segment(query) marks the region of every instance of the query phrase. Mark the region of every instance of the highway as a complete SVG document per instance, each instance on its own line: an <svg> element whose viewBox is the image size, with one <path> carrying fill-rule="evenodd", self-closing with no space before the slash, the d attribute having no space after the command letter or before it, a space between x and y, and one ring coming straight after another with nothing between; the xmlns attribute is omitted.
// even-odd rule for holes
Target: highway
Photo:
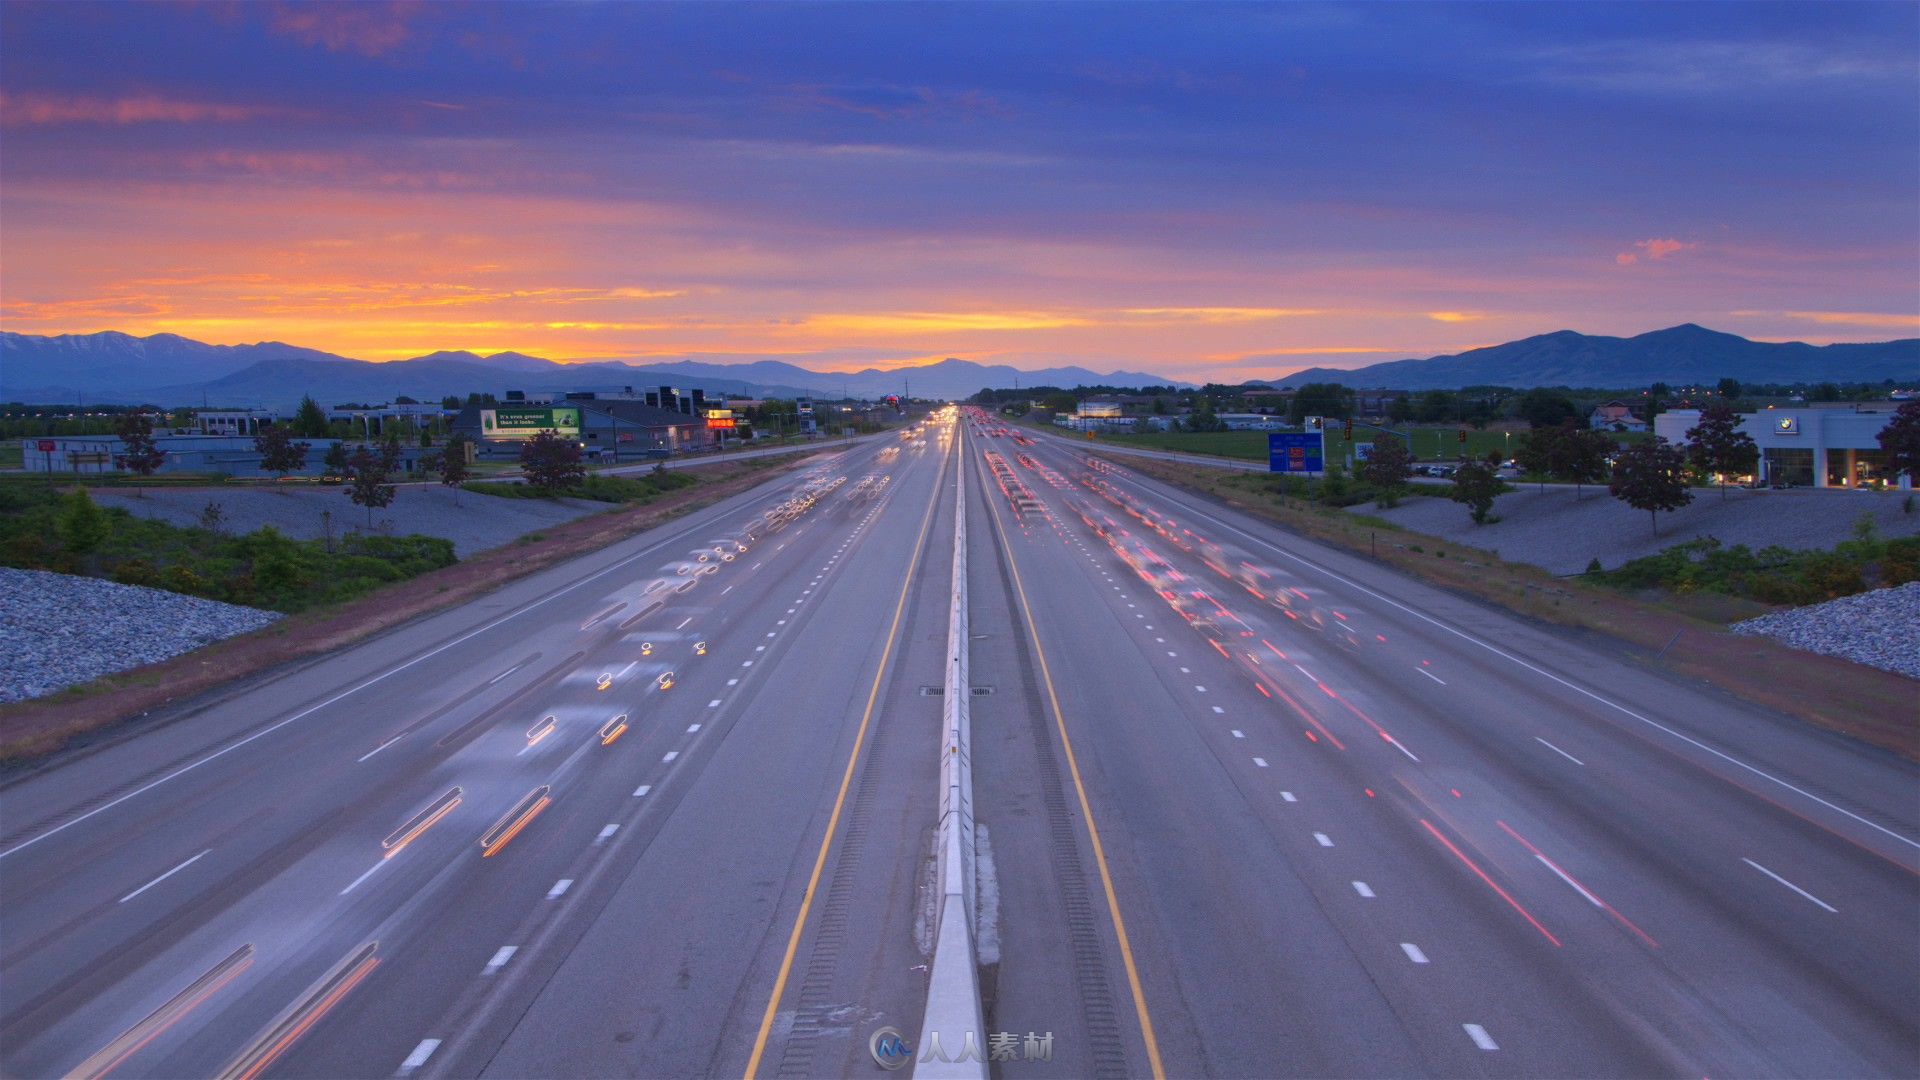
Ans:
<svg viewBox="0 0 1920 1080"><path fill-rule="evenodd" d="M995 1076L1913 1075L1920 1067L1920 777L1912 764L1637 666L1620 650L1460 598L1041 439L974 415L920 440L867 439L731 500L317 661L231 686L169 722L0 787L0 1073L14 1076L874 1076L867 1037L883 1026L918 1032L924 1002L954 484L964 484L970 576L974 808L980 841L982 982L988 1030L1017 1037Z"/></svg>

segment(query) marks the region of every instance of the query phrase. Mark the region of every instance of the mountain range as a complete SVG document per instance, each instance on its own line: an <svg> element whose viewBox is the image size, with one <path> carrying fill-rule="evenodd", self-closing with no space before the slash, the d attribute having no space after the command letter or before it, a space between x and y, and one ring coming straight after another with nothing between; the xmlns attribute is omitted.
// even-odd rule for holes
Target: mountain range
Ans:
<svg viewBox="0 0 1920 1080"><path fill-rule="evenodd" d="M877 398L896 393L959 400L987 387L1193 385L1146 373L1118 371L1103 374L1079 367L1025 370L952 358L912 367L843 373L815 371L776 359L724 364L693 360L644 364L610 361L562 363L519 353L437 352L401 361L373 363L279 342L216 346L166 333L141 338L112 331L92 334L43 336L0 331L0 399L25 402L289 407L309 392L324 404L389 400L405 394L424 401L474 392L644 389L664 383L716 393L774 397ZM1630 388L1660 381L1683 386L1731 376L1747 383L1920 381L1920 339L1854 344L1767 343L1688 324L1626 338L1560 331L1451 355L1392 361L1354 369L1309 368L1267 383L1283 387L1315 382L1414 390L1483 385Z"/></svg>
<svg viewBox="0 0 1920 1080"><path fill-rule="evenodd" d="M1888 379L1907 383L1920 382L1920 339L1820 346L1797 342L1759 342L1689 323L1628 338L1582 334L1565 330L1450 355L1385 362L1354 369L1309 368L1269 382L1276 387L1296 387L1312 382L1332 382L1355 388L1448 389L1479 385L1519 387L1547 386L1629 388L1665 382L1676 386L1715 382L1725 376L1749 383L1879 382Z"/></svg>
<svg viewBox="0 0 1920 1080"><path fill-rule="evenodd" d="M1024 370L951 358L914 367L821 373L780 360L722 364L697 361L634 364L616 361L562 363L510 351L486 356L463 351L442 351L400 361L373 363L277 342L221 346L166 334L141 338L115 332L51 336L0 332L0 400L71 403L259 406L288 407L310 392L324 404L389 400L404 394L423 401L476 392L646 389L663 383L717 393L770 397L877 398L909 391L915 396L958 400L987 387L1109 385L1193 385L1146 373L1119 371L1104 374L1078 367Z"/></svg>

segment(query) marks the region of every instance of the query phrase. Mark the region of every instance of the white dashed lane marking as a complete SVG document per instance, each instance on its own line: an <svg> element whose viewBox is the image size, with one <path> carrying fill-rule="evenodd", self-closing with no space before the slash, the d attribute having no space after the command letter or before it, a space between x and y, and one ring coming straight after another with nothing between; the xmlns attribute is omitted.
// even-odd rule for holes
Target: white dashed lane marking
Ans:
<svg viewBox="0 0 1920 1080"><path fill-rule="evenodd" d="M1500 1048L1481 1025L1469 1023L1463 1024L1463 1028L1478 1048L1484 1051L1495 1051Z"/></svg>
<svg viewBox="0 0 1920 1080"><path fill-rule="evenodd" d="M1419 947L1411 943L1402 943L1401 947L1411 962L1418 964L1426 964L1430 961Z"/></svg>
<svg viewBox="0 0 1920 1080"><path fill-rule="evenodd" d="M549 891L546 895L548 899L554 899L563 895L570 887L574 879L560 879Z"/></svg>
<svg viewBox="0 0 1920 1080"><path fill-rule="evenodd" d="M1334 845L1330 838L1324 833L1316 832L1312 834L1319 846L1331 848Z"/></svg>
<svg viewBox="0 0 1920 1080"><path fill-rule="evenodd" d="M517 946L501 946L486 965L486 971L490 973L505 965L517 951Z"/></svg>

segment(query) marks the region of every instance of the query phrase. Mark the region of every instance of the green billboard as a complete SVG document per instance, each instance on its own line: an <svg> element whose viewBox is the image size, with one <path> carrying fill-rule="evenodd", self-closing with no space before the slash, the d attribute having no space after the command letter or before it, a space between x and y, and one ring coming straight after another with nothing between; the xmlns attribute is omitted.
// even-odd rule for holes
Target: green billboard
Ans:
<svg viewBox="0 0 1920 1080"><path fill-rule="evenodd" d="M530 407L526 408L501 408L480 410L482 437L488 439L528 439L543 430L552 430L564 437L578 437L580 433L579 409L572 407Z"/></svg>

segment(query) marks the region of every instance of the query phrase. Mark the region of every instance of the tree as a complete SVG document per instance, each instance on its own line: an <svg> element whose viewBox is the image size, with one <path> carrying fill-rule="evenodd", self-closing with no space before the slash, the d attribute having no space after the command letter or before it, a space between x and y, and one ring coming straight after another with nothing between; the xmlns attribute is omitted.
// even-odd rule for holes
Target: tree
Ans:
<svg viewBox="0 0 1920 1080"><path fill-rule="evenodd" d="M467 458L469 441L462 435L456 434L451 437L442 451L435 456L433 468L438 472L442 484L452 490L455 504L459 505L459 487L470 478L471 472Z"/></svg>
<svg viewBox="0 0 1920 1080"><path fill-rule="evenodd" d="M1384 507L1394 505L1399 495L1412 475L1412 455L1406 444L1397 438L1381 437L1374 442L1367 458L1360 470L1363 479L1380 492L1378 504Z"/></svg>
<svg viewBox="0 0 1920 1080"><path fill-rule="evenodd" d="M143 412L128 412L115 420L115 432L122 441L124 451L115 458L117 466L145 477L152 475L164 461L165 452L158 449L153 436L152 418Z"/></svg>
<svg viewBox="0 0 1920 1080"><path fill-rule="evenodd" d="M549 495L582 484L586 477L579 446L571 440L561 438L555 430L541 430L521 447L520 460L527 483Z"/></svg>
<svg viewBox="0 0 1920 1080"><path fill-rule="evenodd" d="M56 532L65 550L77 555L84 555L98 548L111 531L111 523L107 516L91 499L83 486L64 498L65 503L56 522Z"/></svg>
<svg viewBox="0 0 1920 1080"><path fill-rule="evenodd" d="M293 430L289 425L269 424L260 427L254 438L254 447L261 455L260 469L281 478L304 467L310 443L292 441Z"/></svg>
<svg viewBox="0 0 1920 1080"><path fill-rule="evenodd" d="M1486 459L1463 461L1453 473L1453 486L1449 493L1450 500L1468 505L1475 524L1486 524L1495 498L1508 489L1495 472L1500 459L1498 454L1490 454Z"/></svg>
<svg viewBox="0 0 1920 1080"><path fill-rule="evenodd" d="M292 434L317 438L326 437L331 434L331 427L321 407L311 395L304 395L291 424Z"/></svg>
<svg viewBox="0 0 1920 1080"><path fill-rule="evenodd" d="M1876 436L1882 451L1889 455L1896 476L1902 473L1908 476L1913 486L1920 487L1920 400L1904 402L1896 411L1893 418Z"/></svg>
<svg viewBox="0 0 1920 1080"><path fill-rule="evenodd" d="M1301 425L1307 416L1323 416L1343 419L1352 415L1352 393L1342 385L1335 383L1308 383L1297 390L1291 403L1289 416L1292 424Z"/></svg>
<svg viewBox="0 0 1920 1080"><path fill-rule="evenodd" d="M1582 497L1584 485L1608 480L1611 470L1608 458L1617 448L1617 443L1605 433L1591 430L1574 419L1564 422L1559 428L1548 458L1548 471L1556 480L1573 483L1576 487L1576 502Z"/></svg>
<svg viewBox="0 0 1920 1080"><path fill-rule="evenodd" d="M336 441L330 447L323 458L324 474L330 477L346 478L351 475L350 455L345 443Z"/></svg>
<svg viewBox="0 0 1920 1080"><path fill-rule="evenodd" d="M1415 418L1422 423L1441 423L1448 422L1456 418L1459 412L1459 404L1457 396L1453 392L1442 390L1431 390L1421 393L1415 403Z"/></svg>
<svg viewBox="0 0 1920 1080"><path fill-rule="evenodd" d="M1517 407L1517 415L1536 430L1554 428L1564 422L1579 417L1578 409L1570 398L1558 391L1545 388L1536 388L1528 391L1521 398Z"/></svg>
<svg viewBox="0 0 1920 1080"><path fill-rule="evenodd" d="M1811 402L1834 402L1842 399L1839 387L1831 382L1822 382L1812 387L1807 394L1807 399Z"/></svg>
<svg viewBox="0 0 1920 1080"><path fill-rule="evenodd" d="M1415 418L1415 411L1412 400L1407 396L1403 394L1393 398L1387 409L1387 418L1390 423L1402 424L1410 422Z"/></svg>
<svg viewBox="0 0 1920 1080"><path fill-rule="evenodd" d="M1724 377L1719 379L1716 387L1717 391L1725 400L1732 401L1738 399L1741 395L1743 386L1736 378Z"/></svg>
<svg viewBox="0 0 1920 1080"><path fill-rule="evenodd" d="M1215 432L1227 430L1225 422L1220 420L1215 412L1212 400L1205 397L1198 398L1195 409L1181 422L1181 429L1190 432Z"/></svg>
<svg viewBox="0 0 1920 1080"><path fill-rule="evenodd" d="M1565 436L1568 429L1558 425L1549 427L1537 427L1522 435L1514 454L1514 460L1522 473L1539 477L1542 492L1546 481L1554 473L1554 465L1560 453L1558 444Z"/></svg>
<svg viewBox="0 0 1920 1080"><path fill-rule="evenodd" d="M1076 410L1078 402L1074 395L1066 392L1049 393L1042 398L1040 407L1056 413L1070 413Z"/></svg>
<svg viewBox="0 0 1920 1080"><path fill-rule="evenodd" d="M1658 512L1672 512L1690 503L1693 497L1687 481L1687 459L1682 449L1657 436L1653 440L1630 445L1624 449L1615 463L1608 491L1614 496L1636 509L1649 511L1655 535L1658 535Z"/></svg>
<svg viewBox="0 0 1920 1080"><path fill-rule="evenodd" d="M384 463L384 456L373 453L369 448L362 446L353 452L347 465L351 475L351 482L346 491L352 502L366 508L369 532L372 528L372 510L390 505L396 495L396 487L388 481L389 472Z"/></svg>
<svg viewBox="0 0 1920 1080"><path fill-rule="evenodd" d="M1698 425L1687 430L1686 453L1694 465L1717 476L1721 493L1725 498L1725 477L1729 474L1750 474L1756 469L1759 457L1758 446L1750 436L1738 429L1740 419L1730 406L1724 403L1715 403L1702 409Z"/></svg>

